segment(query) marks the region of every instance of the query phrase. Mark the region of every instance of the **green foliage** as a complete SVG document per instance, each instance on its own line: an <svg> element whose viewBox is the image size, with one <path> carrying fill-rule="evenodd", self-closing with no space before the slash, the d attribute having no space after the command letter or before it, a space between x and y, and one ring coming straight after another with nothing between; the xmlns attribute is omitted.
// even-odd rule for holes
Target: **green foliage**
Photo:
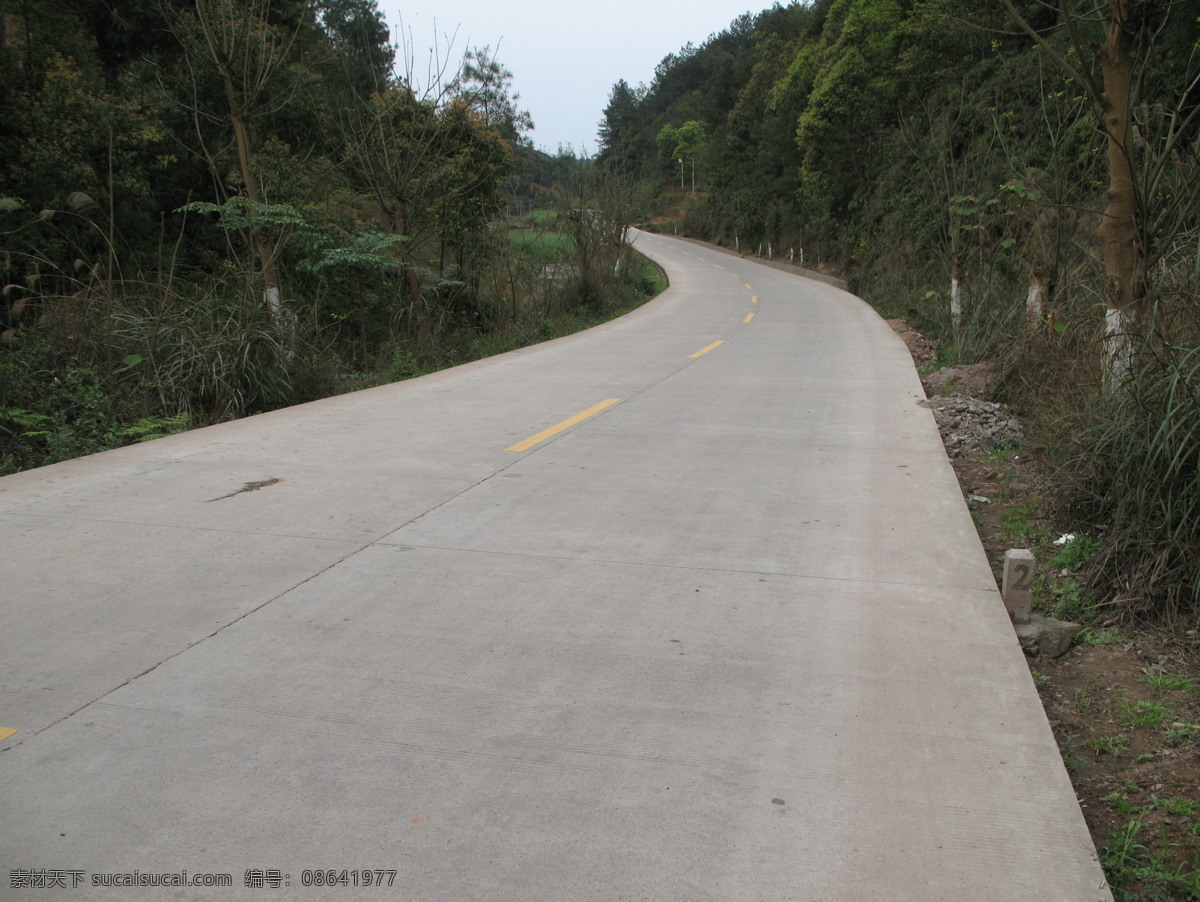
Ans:
<svg viewBox="0 0 1200 902"><path fill-rule="evenodd" d="M93 370L68 367L61 376L50 376L44 388L47 394L38 399L32 398L38 388L28 383L45 374L33 373L17 374L10 367L6 376L18 378L10 382L6 394L23 396L35 409L3 405L0 410L0 447L7 457L36 458L48 464L108 449L122 444L113 415L113 400Z"/></svg>
<svg viewBox="0 0 1200 902"><path fill-rule="evenodd" d="M194 202L187 204L174 212L180 213L195 212L203 214L217 214L219 227L231 232L247 229L254 225L279 229L296 228L304 228L308 225L300 212L288 204L265 204L241 195L235 195L221 204L206 202Z"/></svg>
<svg viewBox="0 0 1200 902"><path fill-rule="evenodd" d="M701 153L707 139L705 128L702 122L690 120L677 127L664 125L656 140L660 155L669 160L691 162Z"/></svg>
<svg viewBox="0 0 1200 902"><path fill-rule="evenodd" d="M1096 551L1099 546L1098 540L1085 536L1075 536L1058 547L1050 557L1048 563L1053 569L1060 570L1076 571L1083 567Z"/></svg>
<svg viewBox="0 0 1200 902"><path fill-rule="evenodd" d="M1070 621L1081 619L1091 611L1095 604L1095 600L1091 593L1084 587L1075 582L1067 581L1052 590L1055 601L1050 611L1050 616L1057 619Z"/></svg>
<svg viewBox="0 0 1200 902"><path fill-rule="evenodd" d="M1200 347L1162 346L1125 388L1109 401L1102 418L1083 436L1084 453L1077 466L1087 478L1088 503L1094 520L1119 524L1110 531L1098 556L1101 577L1115 578L1139 586L1138 608L1172 612L1193 611L1200 598L1200 409Z"/></svg>
<svg viewBox="0 0 1200 902"><path fill-rule="evenodd" d="M1092 738L1089 743L1098 755L1109 755L1115 761L1129 745L1129 739L1124 736L1100 735Z"/></svg>
<svg viewBox="0 0 1200 902"><path fill-rule="evenodd" d="M1080 644L1091 646L1102 646L1123 644L1126 640L1119 631L1112 629L1091 630L1087 629L1080 633L1079 638Z"/></svg>
<svg viewBox="0 0 1200 902"><path fill-rule="evenodd" d="M1192 691L1198 681L1194 678L1171 675L1159 672L1148 672L1143 680L1152 690L1156 695L1166 692Z"/></svg>
<svg viewBox="0 0 1200 902"><path fill-rule="evenodd" d="M407 240L405 236L372 232L365 232L356 235L348 246L315 248L316 253L300 262L298 269L308 272L319 272L336 267L348 267L385 273L398 271L400 265L398 260L387 252L397 244Z"/></svg>
<svg viewBox="0 0 1200 902"><path fill-rule="evenodd" d="M1163 703L1149 700L1139 700L1131 703L1127 702L1121 703L1121 722L1126 726L1131 728L1142 727L1153 727L1161 725L1171 713L1170 707Z"/></svg>
<svg viewBox="0 0 1200 902"><path fill-rule="evenodd" d="M140 443L183 432L193 428L194 424L192 417L188 413L184 412L171 416L152 416L142 418L131 424L119 427L116 431L117 435L125 439Z"/></svg>

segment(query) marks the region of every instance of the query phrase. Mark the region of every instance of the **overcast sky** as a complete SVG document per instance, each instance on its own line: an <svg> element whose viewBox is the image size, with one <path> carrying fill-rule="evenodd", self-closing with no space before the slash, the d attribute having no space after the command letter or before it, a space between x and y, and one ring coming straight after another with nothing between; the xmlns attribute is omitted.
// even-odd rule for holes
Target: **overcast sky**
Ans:
<svg viewBox="0 0 1200 902"><path fill-rule="evenodd" d="M422 72L436 33L443 48L446 34L456 35L453 51L456 60L470 47L491 45L497 59L513 72L515 89L520 95L519 106L529 111L536 127L531 137L537 147L554 153L560 145L571 145L577 152L594 153L597 147L597 128L613 84L623 78L633 86L650 82L658 62L690 41L698 45L712 34L724 30L736 17L747 11L756 13L771 6L771 0L690 0L686 6L646 0L612 0L583 3L567 0L377 0L394 33L401 22L420 60L416 71Z"/></svg>

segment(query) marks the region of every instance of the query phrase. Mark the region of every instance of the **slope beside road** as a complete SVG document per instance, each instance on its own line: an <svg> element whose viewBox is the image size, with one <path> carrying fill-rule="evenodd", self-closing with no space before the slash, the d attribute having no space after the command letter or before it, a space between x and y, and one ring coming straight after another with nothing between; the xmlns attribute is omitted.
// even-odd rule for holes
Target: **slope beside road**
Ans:
<svg viewBox="0 0 1200 902"><path fill-rule="evenodd" d="M1111 898L1054 742L905 347L865 303L837 289L667 238L639 234L638 247L665 266L673 287L637 312L585 333L399 384L343 396L0 479L0 652L5 674L0 696L0 741L0 861L6 871L69 870L82 876L79 889L26 890L4 883L3 898L438 899L1100 900ZM229 874L231 888L104 888L104 874Z"/></svg>

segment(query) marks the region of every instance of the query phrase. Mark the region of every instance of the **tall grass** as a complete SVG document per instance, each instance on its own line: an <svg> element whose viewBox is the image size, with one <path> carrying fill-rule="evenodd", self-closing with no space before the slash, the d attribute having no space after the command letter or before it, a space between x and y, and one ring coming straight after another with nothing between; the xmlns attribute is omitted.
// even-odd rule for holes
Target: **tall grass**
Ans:
<svg viewBox="0 0 1200 902"><path fill-rule="evenodd" d="M74 294L37 297L38 320L18 331L0 350L0 473L88 454L195 425L203 425L321 396L333 390L333 361L304 337L304 328L287 309L272 318L262 306L243 304L243 283L234 279L191 284L176 280L157 282L95 279L78 286Z"/></svg>
<svg viewBox="0 0 1200 902"><path fill-rule="evenodd" d="M293 361L308 354L285 311L271 319L261 307L248 311L233 294L211 285L207 290L190 292L184 296L173 291L129 296L112 316L110 334L115 344L125 350L129 368L139 372L143 389L155 393L159 410L187 412L212 421L231 419L251 412L290 403L294 396Z"/></svg>
<svg viewBox="0 0 1200 902"><path fill-rule="evenodd" d="M1071 467L1082 476L1084 504L1093 518L1107 526L1107 539L1098 556L1096 579L1117 589L1116 599L1134 613L1166 618L1200 613L1200 346L1166 345L1147 352L1137 375L1107 401L1092 427L1082 435L1083 452Z"/></svg>

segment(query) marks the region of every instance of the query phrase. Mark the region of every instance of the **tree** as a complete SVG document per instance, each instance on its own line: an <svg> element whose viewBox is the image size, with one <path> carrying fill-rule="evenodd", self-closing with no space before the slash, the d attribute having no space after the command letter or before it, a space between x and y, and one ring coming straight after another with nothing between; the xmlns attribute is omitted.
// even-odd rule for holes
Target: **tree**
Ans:
<svg viewBox="0 0 1200 902"><path fill-rule="evenodd" d="M629 149L625 145L633 139L638 106L645 95L645 88L634 89L622 78L613 87L609 96L609 101L603 112L604 117L598 128L599 154L600 159L622 165L627 165Z"/></svg>
<svg viewBox="0 0 1200 902"><path fill-rule="evenodd" d="M439 72L419 95L410 72L373 96L367 110L345 132L346 156L363 188L374 201L393 235L402 237L395 246L407 295L406 309L417 346L427 350L435 334L439 314L427 289L458 281L445 278L446 247L462 250L468 238L485 230L488 219L502 204L496 192L512 167L512 155L497 126L487 120L502 119L511 109L511 99L497 93L507 79L504 69L489 58L482 73L489 91L469 90L472 84L478 87L479 72L467 81Z"/></svg>
<svg viewBox="0 0 1200 902"><path fill-rule="evenodd" d="M270 0L197 0L194 9L168 19L184 50L193 86L193 111L214 122L227 121L233 133L241 189L250 202L247 206L249 242L257 256L266 307L274 315L281 305L279 273L275 242L269 229L258 221L258 211L265 203L253 162L257 147L253 127L255 120L283 107L290 99L296 83L278 89L296 33L285 31L269 22ZM207 99L213 96L198 83L205 77L214 79L224 103L219 109ZM219 153L204 149L218 186L224 183L218 159Z"/></svg>
<svg viewBox="0 0 1200 902"><path fill-rule="evenodd" d="M526 133L535 129L530 113L518 108L516 103L521 97L512 90L513 73L496 60L488 46L467 51L461 70L454 86L454 94L477 112L485 126L496 129L505 140L513 144L524 142Z"/></svg>
<svg viewBox="0 0 1200 902"><path fill-rule="evenodd" d="M681 189L682 187L684 167L690 162L691 168L691 182L693 196L695 192L695 165L697 156L705 149L708 140L706 131L702 122L692 120L684 123L677 128L670 125L665 125L659 133L657 140L660 156L681 164Z"/></svg>
<svg viewBox="0 0 1200 902"><path fill-rule="evenodd" d="M1092 99L1105 138L1108 177L1107 200L1096 232L1105 266L1106 342L1109 383L1119 383L1129 372L1137 356L1132 332L1150 327L1148 267L1195 210L1200 199L1194 152L1186 144L1194 139L1200 105L1190 99L1200 81L1193 53L1175 85L1175 100L1148 105L1141 94L1151 82L1155 45L1173 30L1195 34L1195 15L1169 0L1105 0L1091 16L1072 12L1063 0L1055 27L1066 31L1066 50L1050 38L1048 30L1035 28L1009 0L1002 0L1011 17ZM1191 178L1175 179L1174 191L1167 187L1182 164L1191 168ZM1162 207L1176 208L1165 216Z"/></svg>
<svg viewBox="0 0 1200 902"><path fill-rule="evenodd" d="M376 0L320 0L321 24L333 53L344 84L353 97L363 101L386 86L395 60L394 50L390 44L388 26L377 6Z"/></svg>
<svg viewBox="0 0 1200 902"><path fill-rule="evenodd" d="M585 160L576 163L573 173L558 184L552 193L552 203L564 230L570 235L578 268L579 302L593 305L602 303L607 288L617 276L628 249L628 228L645 206L648 194L645 184L627 172L600 166Z"/></svg>

